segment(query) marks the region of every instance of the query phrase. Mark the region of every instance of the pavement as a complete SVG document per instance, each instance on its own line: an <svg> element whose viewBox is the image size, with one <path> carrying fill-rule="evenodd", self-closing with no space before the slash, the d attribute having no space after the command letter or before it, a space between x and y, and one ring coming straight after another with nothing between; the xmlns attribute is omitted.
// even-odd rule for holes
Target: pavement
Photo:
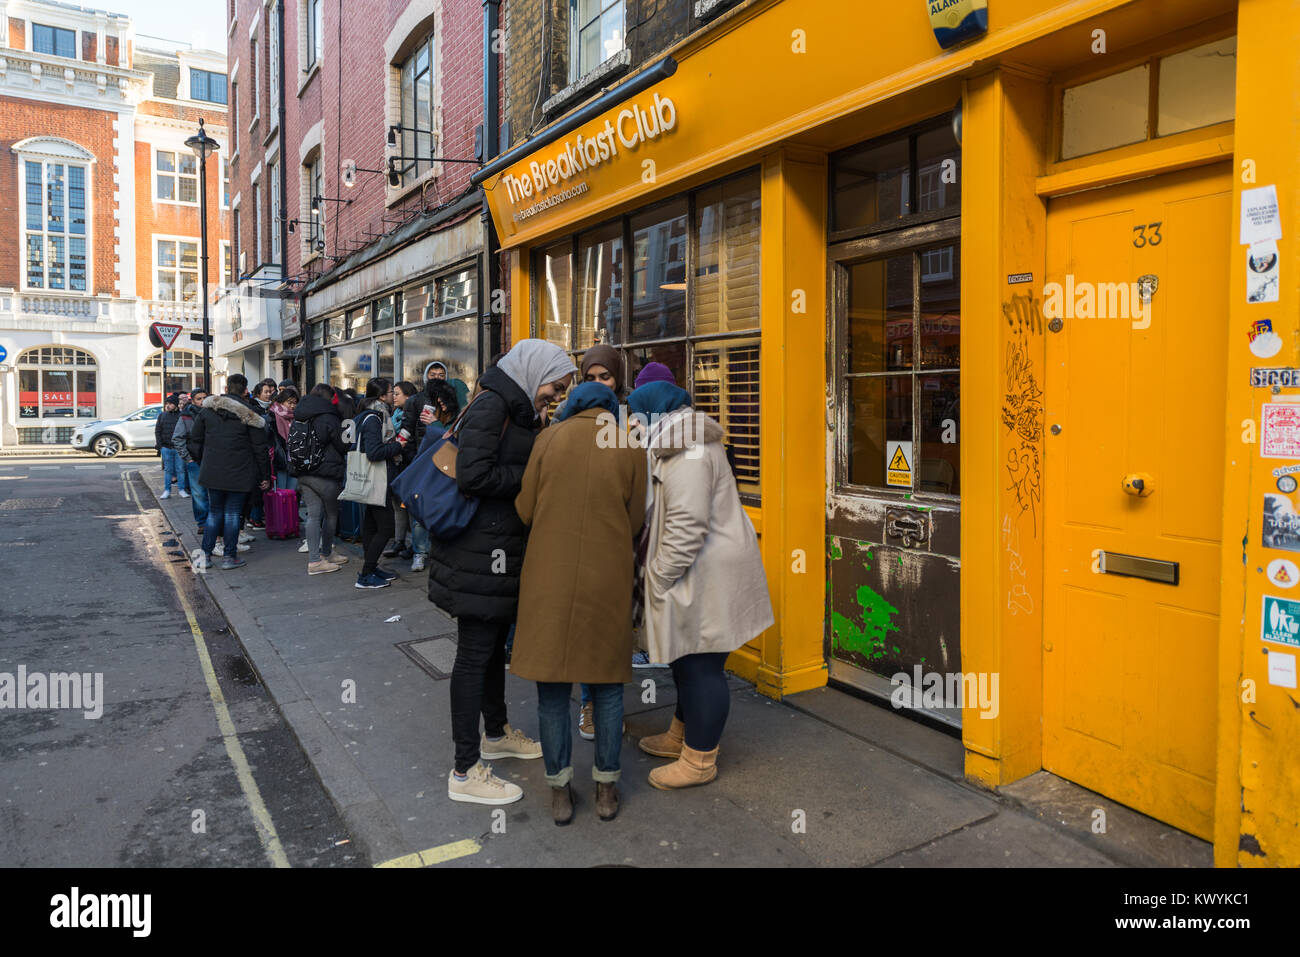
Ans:
<svg viewBox="0 0 1300 957"><path fill-rule="evenodd" d="M235 633L250 663L282 713L353 836L377 866L540 866L1211 867L1210 845L1043 771L995 793L964 780L961 740L890 709L826 687L775 702L731 675L731 712L719 755L719 778L708 786L673 793L653 790L646 776L660 761L639 751L635 740L667 727L676 699L669 669L641 670L626 688L621 812L612 823L597 820L590 774L592 745L574 734L575 791L579 802L572 826L555 828L541 760L494 761L496 773L524 787L524 799L503 809L451 802L444 788L452 759L447 678L454 655L455 622L426 600L426 578L398 559L384 562L403 576L386 590L355 590L359 547L343 544L352 561L335 574L308 577L299 540L274 542L259 532L242 569L198 574ZM535 685L507 675L511 723L535 738L537 730ZM173 496L159 505L188 552L198 546L189 500ZM161 493L161 468L147 463L140 472L155 496ZM1104 833L1093 832L1101 808Z"/></svg>

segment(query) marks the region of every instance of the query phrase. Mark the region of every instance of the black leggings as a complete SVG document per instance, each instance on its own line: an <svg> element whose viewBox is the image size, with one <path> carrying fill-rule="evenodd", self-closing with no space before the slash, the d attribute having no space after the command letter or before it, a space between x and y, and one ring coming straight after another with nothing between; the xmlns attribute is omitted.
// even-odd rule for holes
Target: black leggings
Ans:
<svg viewBox="0 0 1300 957"><path fill-rule="evenodd" d="M364 551L364 563L360 575L372 574L376 569L384 547L394 534L395 521L391 503L387 502L381 506L366 505L362 528L362 543Z"/></svg>
<svg viewBox="0 0 1300 957"><path fill-rule="evenodd" d="M678 696L675 716L685 724L685 744L695 751L711 751L718 747L729 711L730 695L724 672L727 653L701 653L684 656L674 661L670 665Z"/></svg>

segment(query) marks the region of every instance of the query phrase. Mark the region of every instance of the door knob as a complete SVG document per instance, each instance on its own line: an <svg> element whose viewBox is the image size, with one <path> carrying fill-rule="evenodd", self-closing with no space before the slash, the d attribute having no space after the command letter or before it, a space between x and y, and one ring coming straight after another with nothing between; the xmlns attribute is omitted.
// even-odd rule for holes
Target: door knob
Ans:
<svg viewBox="0 0 1300 957"><path fill-rule="evenodd" d="M1148 497L1154 492L1153 478L1147 473L1131 473L1125 476L1122 483L1122 487L1127 494L1139 497Z"/></svg>

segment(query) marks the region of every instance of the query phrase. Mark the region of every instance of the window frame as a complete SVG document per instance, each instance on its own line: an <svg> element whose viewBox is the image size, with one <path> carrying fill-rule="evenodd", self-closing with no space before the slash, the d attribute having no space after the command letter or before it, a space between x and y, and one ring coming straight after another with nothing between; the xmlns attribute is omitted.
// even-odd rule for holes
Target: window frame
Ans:
<svg viewBox="0 0 1300 957"><path fill-rule="evenodd" d="M154 202L196 208L200 205L199 190L199 181L200 175L198 159L184 149L178 148L174 150L153 146L152 151L153 165L153 194L152 198ZM195 198L192 202L180 199L181 183L183 179L193 181ZM160 183L164 178L171 179L173 186L173 198L169 199L159 196ZM158 166L158 157L162 154L173 155L173 171L161 171ZM194 163L193 175L181 172L181 159L187 155Z"/></svg>
<svg viewBox="0 0 1300 957"><path fill-rule="evenodd" d="M191 66L188 70L190 79L189 99L229 107L229 94L230 84L227 74ZM222 99L216 99L211 96L199 96L195 94L195 81L200 76L204 78L205 87L210 94L213 77L220 78L222 86Z"/></svg>
<svg viewBox="0 0 1300 957"><path fill-rule="evenodd" d="M182 304L191 303L200 304L205 292L201 287L202 279L202 251L200 238L196 236L188 236L157 234L151 234L152 280L153 301ZM174 247L175 265L165 268L172 273L177 297L172 299L164 299L160 294L159 273L165 269L160 265L159 243L171 243ZM192 271L181 266L181 243L193 244L196 255L195 266L193 270L196 294L193 300L184 299L184 285L180 275Z"/></svg>
<svg viewBox="0 0 1300 957"><path fill-rule="evenodd" d="M946 243L960 246L962 239L960 213L935 222L910 225L835 245L828 249L828 261L832 267L833 325L833 346L828 352L828 374L834 387L834 491L900 501L929 500L941 505L961 502L961 493L945 493L920 488L921 377L950 374L962 375L960 366L923 368L915 358L921 355L921 324L919 320L923 285L920 261L925 253ZM913 364L910 369L869 372L851 372L848 345L848 266L887 259L911 252L913 258L912 323ZM858 484L850 481L852 408L851 387L855 379L909 378L911 385L911 442L913 450L913 487L907 488Z"/></svg>
<svg viewBox="0 0 1300 957"><path fill-rule="evenodd" d="M323 0L306 0L306 10L304 21L306 28L306 52L304 73L310 73L323 58Z"/></svg>
<svg viewBox="0 0 1300 957"><path fill-rule="evenodd" d="M410 49L400 63L394 65L398 81L398 124L403 127L399 140L399 156L420 157L420 136L427 136L428 158L405 159L398 168L401 179L399 191L411 186L427 175L431 175L439 164L434 161L438 148L439 138L436 117L436 97L438 90L438 61L436 45L436 31L431 31ZM428 109L429 127L427 131L411 132L418 127L417 95L421 76L427 76ZM428 52L428 64L426 72L417 77L414 73L421 52ZM409 64L412 71L411 83L408 88L406 76Z"/></svg>
<svg viewBox="0 0 1300 957"><path fill-rule="evenodd" d="M594 18L583 25L578 20L578 13L582 0L569 0L570 45L569 70L569 83L575 83L595 71L627 47L627 12L625 0L598 0L600 8ZM598 62L584 66L582 59L581 44L583 31L595 24L599 37L604 18L616 6L621 7L622 31L622 44L619 50L607 55L602 56Z"/></svg>
<svg viewBox="0 0 1300 957"><path fill-rule="evenodd" d="M270 185L267 194L269 209L270 239L269 243L270 263L278 266L282 260L283 251L280 247L280 235L279 224L281 220L282 198L280 194L280 187L279 168L280 158L276 157L266 164L266 179Z"/></svg>
<svg viewBox="0 0 1300 957"><path fill-rule="evenodd" d="M78 51L78 31L74 29L47 24L30 22L31 37L30 44L31 52L67 59L80 59ZM52 49L48 51L37 50L37 34L38 30L47 30L51 32ZM60 34L69 34L72 38L72 54L58 53L58 41Z"/></svg>
<svg viewBox="0 0 1300 957"><path fill-rule="evenodd" d="M19 241L17 255L21 281L20 288L25 292L88 297L94 295L93 254L92 162L83 159L20 151L17 156ZM64 230L56 232L49 230L49 214L48 169L50 165L61 166L65 176L62 197ZM30 229L27 219L28 163L40 165L41 171L40 195L41 201L40 229ZM83 202L84 230L79 234L72 232L70 219L71 201L70 171L75 168L83 172ZM54 288L50 285L49 251L51 238L62 240L64 244L63 261L63 288ZM26 255L31 236L40 236L42 286L33 286L30 282L30 261ZM84 289L72 289L72 244L74 240L82 240L85 276Z"/></svg>

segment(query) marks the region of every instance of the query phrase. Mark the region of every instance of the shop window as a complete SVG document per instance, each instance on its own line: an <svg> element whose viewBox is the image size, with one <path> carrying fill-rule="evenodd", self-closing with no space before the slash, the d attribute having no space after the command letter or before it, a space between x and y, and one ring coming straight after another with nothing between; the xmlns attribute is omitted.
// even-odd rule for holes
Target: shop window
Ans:
<svg viewBox="0 0 1300 957"><path fill-rule="evenodd" d="M908 249L848 267L846 350L842 365L848 448L846 480L849 484L907 492L960 495L959 448L960 343L959 244L955 241L937 247ZM901 450L912 476L911 485L899 486L896 472L891 479L890 458Z"/></svg>
<svg viewBox="0 0 1300 957"><path fill-rule="evenodd" d="M658 209L631 217L632 245L629 340L642 341L681 337L686 333L686 254L688 227L687 200L683 198ZM621 316L621 309L609 311L615 324ZM615 297L622 293L620 289L611 291Z"/></svg>
<svg viewBox="0 0 1300 957"><path fill-rule="evenodd" d="M659 362L671 369L678 384L692 392L697 407L718 419L735 459L740 490L746 501L757 504L759 491L760 247L760 177L751 171L536 251L533 256L535 333L567 349L576 359L595 342L611 343L622 351L627 387L647 362Z"/></svg>
<svg viewBox="0 0 1300 957"><path fill-rule="evenodd" d="M198 204L198 159L191 153L183 151L179 152L157 150L155 161L155 197L160 201Z"/></svg>
<svg viewBox="0 0 1300 957"><path fill-rule="evenodd" d="M477 269L470 268L439 278L436 283L437 295L437 313L439 317L474 311L477 307Z"/></svg>
<svg viewBox="0 0 1300 957"><path fill-rule="evenodd" d="M366 306L348 311L348 339L354 339L371 334L372 328L371 308Z"/></svg>
<svg viewBox="0 0 1300 957"><path fill-rule="evenodd" d="M476 316L469 316L446 320L403 331L401 338L401 377L422 386L429 365L435 361L443 363L447 367L449 380L464 382L466 394L474 388L477 378L478 342L478 324Z"/></svg>
<svg viewBox="0 0 1300 957"><path fill-rule="evenodd" d="M72 30L37 24L32 24L32 51L67 58L76 58L76 32Z"/></svg>
<svg viewBox="0 0 1300 957"><path fill-rule="evenodd" d="M625 37L624 0L570 0L570 19L572 27L570 82L575 82L624 49Z"/></svg>
<svg viewBox="0 0 1300 957"><path fill-rule="evenodd" d="M159 300L181 302L199 302L199 243L197 239L188 241L180 239L155 239L155 271L156 281L154 298Z"/></svg>
<svg viewBox="0 0 1300 957"><path fill-rule="evenodd" d="M831 233L838 238L858 233L879 231L958 214L960 209L961 153L948 116L944 120L844 151L831 159Z"/></svg>
<svg viewBox="0 0 1300 957"><path fill-rule="evenodd" d="M622 311L623 242L622 222L619 221L578 236L575 323L575 340L572 348L583 349L600 342L609 342L617 333Z"/></svg>
<svg viewBox="0 0 1300 957"><path fill-rule="evenodd" d="M537 307L539 313L538 332L541 337L566 349L571 349L570 334L572 320L570 307L572 290L571 255L571 242L566 240L540 251L536 257L535 283Z"/></svg>
<svg viewBox="0 0 1300 957"><path fill-rule="evenodd" d="M394 296L390 295L379 298L373 305L373 328L375 332L391 329L395 323L395 305Z"/></svg>
<svg viewBox="0 0 1300 957"><path fill-rule="evenodd" d="M403 159L400 168L403 185L412 182L431 169L437 141L433 130L433 115L435 68L434 38L432 34L423 40L400 66L400 124L403 128L401 139L401 155Z"/></svg>
<svg viewBox="0 0 1300 957"><path fill-rule="evenodd" d="M1061 95L1061 160L1070 159L1232 120L1235 115L1236 77L1236 36L1231 36L1142 63L1110 75L1064 88ZM1155 105L1155 128L1151 125L1153 101Z"/></svg>
<svg viewBox="0 0 1300 957"><path fill-rule="evenodd" d="M162 402L165 396L174 392L183 393L202 387L203 379L202 357L200 353L182 349L174 349L166 353L166 379L163 378L163 354L161 350L151 355L144 364L144 400L146 404Z"/></svg>
<svg viewBox="0 0 1300 957"><path fill-rule="evenodd" d="M60 418L94 418L97 413L97 365L93 355L82 350L68 347L50 346L29 349L20 354L15 363L18 375L19 419Z"/></svg>
<svg viewBox="0 0 1300 957"><path fill-rule="evenodd" d="M198 69L190 68L190 99L227 105L227 78L225 74Z"/></svg>
<svg viewBox="0 0 1300 957"><path fill-rule="evenodd" d="M86 292L89 287L89 266L87 254L88 167L79 165L28 160L21 163L23 175L25 258L25 288Z"/></svg>
<svg viewBox="0 0 1300 957"><path fill-rule="evenodd" d="M327 319L325 322L326 333L325 342L331 344L345 341L345 322L344 317L340 315Z"/></svg>

